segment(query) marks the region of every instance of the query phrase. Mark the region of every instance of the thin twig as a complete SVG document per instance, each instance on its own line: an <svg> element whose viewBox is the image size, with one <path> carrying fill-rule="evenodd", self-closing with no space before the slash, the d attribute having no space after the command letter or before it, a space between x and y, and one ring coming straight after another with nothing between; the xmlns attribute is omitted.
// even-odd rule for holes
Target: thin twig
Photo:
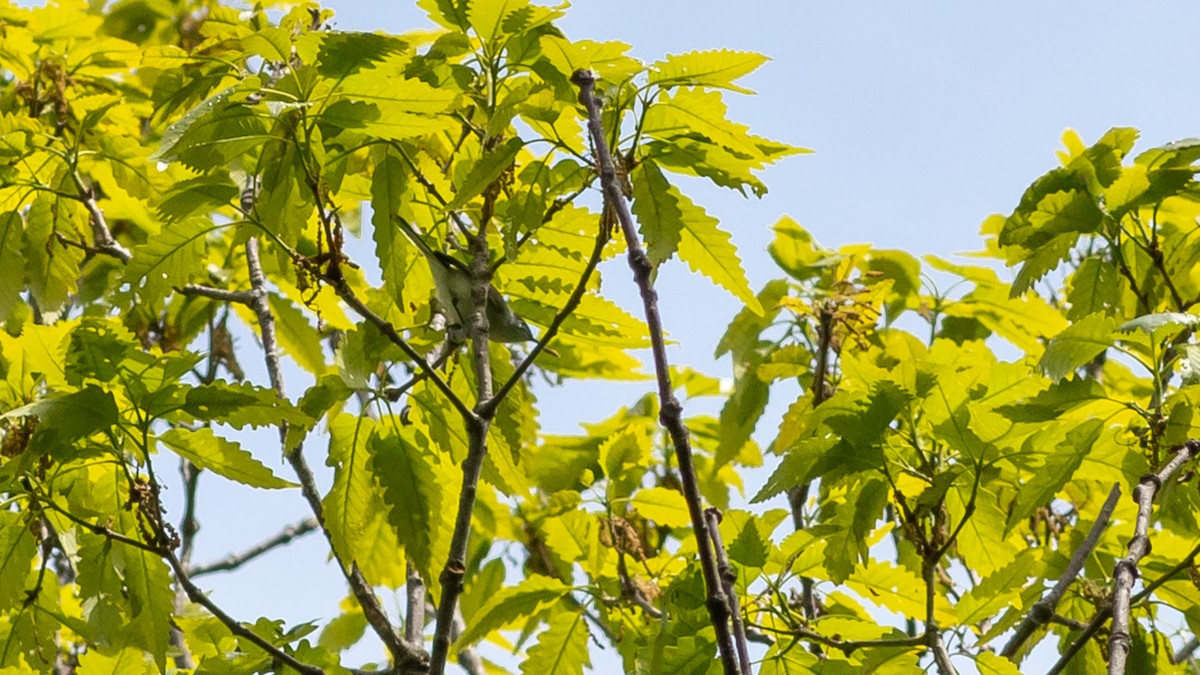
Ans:
<svg viewBox="0 0 1200 675"><path fill-rule="evenodd" d="M738 598L734 586L736 575L726 553L719 527L721 516L717 509L711 507L705 510L705 514L717 561L729 609L734 641L738 656L740 669L743 675L753 675L748 651L747 637L743 626Z"/></svg>
<svg viewBox="0 0 1200 675"><path fill-rule="evenodd" d="M1120 495L1120 484L1114 484L1082 545L1075 551L1066 568L1053 588L1041 599L1033 605L1001 652L1002 656L1011 659L1038 628L1052 620L1056 607L1069 586L1078 575L1097 544L1101 535L1107 527Z"/></svg>
<svg viewBox="0 0 1200 675"><path fill-rule="evenodd" d="M694 466L688 430L682 419L682 406L674 394L671 382L657 295L651 278L653 267L643 249L626 200L616 179L616 169L603 133L601 118L601 106L595 94L595 74L587 70L576 70L571 80L580 90L579 100L587 110L588 129L596 156L605 202L616 214L627 245L629 263L642 298L646 321L650 334L660 401L660 421L671 437L679 470L681 487L687 504L697 546L697 553L707 589L707 607L714 630L724 671L728 675L734 675L740 671L730 629L728 605L725 598L703 511L703 503Z"/></svg>
<svg viewBox="0 0 1200 675"><path fill-rule="evenodd" d="M1188 641L1172 654L1171 663L1177 665L1190 658L1197 648L1200 648L1200 639L1193 635Z"/></svg>
<svg viewBox="0 0 1200 675"><path fill-rule="evenodd" d="M119 259L124 263L128 263L133 256L130 251L114 239L105 217L95 199L95 191L87 187L77 171L71 170L71 177L80 194L79 198L90 216L95 243L95 249L99 252Z"/></svg>
<svg viewBox="0 0 1200 675"><path fill-rule="evenodd" d="M195 514L196 508L198 484L201 469L186 459L180 458L180 469L184 490L183 514L179 522L180 544L180 561L185 568L189 565L199 524ZM177 669L194 669L196 664L182 630L172 622L170 633L170 643L178 651L174 659ZM177 584L175 591L175 611L180 614L185 607L187 596L183 588Z"/></svg>
<svg viewBox="0 0 1200 675"><path fill-rule="evenodd" d="M426 587L418 569L410 560L407 564L406 595L406 610L405 639L411 644L421 644L423 640L427 599Z"/></svg>
<svg viewBox="0 0 1200 675"><path fill-rule="evenodd" d="M189 575L193 578L224 571L232 571L268 552L276 548L287 545L296 539L320 528L318 521L313 518L307 518L286 527L278 533L242 551L230 554L219 560L205 564L189 567Z"/></svg>
<svg viewBox="0 0 1200 675"><path fill-rule="evenodd" d="M1134 534L1128 546L1128 554L1117 562L1115 569L1115 587L1113 595L1113 619L1109 643L1110 657L1108 671L1110 675L1119 675L1125 673L1127 658L1132 645L1130 632L1132 588L1138 575L1137 563L1151 550L1148 535L1154 498L1163 485L1181 467L1200 453L1200 440L1191 439L1187 441L1157 473L1142 476L1132 495L1139 505Z"/></svg>
<svg viewBox="0 0 1200 675"><path fill-rule="evenodd" d="M233 291L196 284L190 284L174 289L185 296L202 297L252 306L254 302L254 293L250 291Z"/></svg>

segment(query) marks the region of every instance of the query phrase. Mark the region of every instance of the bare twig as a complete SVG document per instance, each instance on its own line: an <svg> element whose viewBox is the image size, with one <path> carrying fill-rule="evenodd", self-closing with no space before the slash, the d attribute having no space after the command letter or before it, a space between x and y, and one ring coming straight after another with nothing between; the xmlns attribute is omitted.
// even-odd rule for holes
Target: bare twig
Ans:
<svg viewBox="0 0 1200 675"><path fill-rule="evenodd" d="M738 597L734 587L736 575L727 557L719 527L721 516L717 509L710 507L704 511L717 560L718 567L729 608L734 642L737 652L740 667L742 675L753 675L748 651L747 638L742 621Z"/></svg>
<svg viewBox="0 0 1200 675"><path fill-rule="evenodd" d="M818 326L816 361L812 380L813 409L819 406L831 396L828 381L830 354L832 348L834 309L826 304L822 304L817 312ZM811 483L794 486L788 490L788 498L792 516L794 529L799 530L806 528L803 511L809 496ZM810 621L816 619L817 609L813 579L807 576L801 577L802 595L802 610L806 619Z"/></svg>
<svg viewBox="0 0 1200 675"><path fill-rule="evenodd" d="M95 191L84 184L81 176L77 171L71 170L71 177L80 194L79 198L90 215L96 251L117 258L123 263L128 263L132 257L130 251L114 239L105 217L95 199Z"/></svg>
<svg viewBox="0 0 1200 675"><path fill-rule="evenodd" d="M1191 658L1193 653L1200 647L1200 639L1193 635L1189 640L1182 645L1178 650L1174 652L1171 658L1171 663L1177 665L1186 660Z"/></svg>
<svg viewBox="0 0 1200 675"><path fill-rule="evenodd" d="M176 291L186 296L200 297L252 306L254 302L254 293L250 291L233 291L195 284L189 284L182 287L176 287Z"/></svg>
<svg viewBox="0 0 1200 675"><path fill-rule="evenodd" d="M1051 621L1054 617L1054 611L1069 586L1078 575L1098 542L1101 535L1106 528L1120 496L1120 485L1115 483L1083 543L1074 553L1066 568L1053 588L1044 597L1034 604L1001 652L1002 656L1011 659L1039 627Z"/></svg>
<svg viewBox="0 0 1200 675"><path fill-rule="evenodd" d="M576 70L571 80L580 90L580 101L587 110L588 129L596 156L605 202L616 214L627 245L629 263L641 295L651 342L661 404L660 421L671 437L679 470L681 485L693 526L698 555L708 595L706 604L715 632L724 671L728 675L735 675L740 671L730 629L728 605L725 598L703 511L703 503L694 466L688 430L682 420L682 406L673 393L657 296L651 277L653 267L643 249L627 203L616 178L616 170L602 128L600 103L595 95L595 74L586 70Z"/></svg>
<svg viewBox="0 0 1200 675"><path fill-rule="evenodd" d="M1200 440L1191 439L1187 441L1157 473L1142 476L1133 492L1138 508L1134 534L1128 546L1128 554L1117 562L1114 575L1115 583L1113 598L1113 620L1109 644L1110 656L1108 672L1112 675L1125 673L1127 659L1131 646L1130 626L1132 589L1138 574L1137 563L1149 552L1150 546L1148 535L1154 499L1163 484L1173 476L1175 472L1200 452Z"/></svg>
<svg viewBox="0 0 1200 675"><path fill-rule="evenodd" d="M427 595L425 585L419 571L410 561L407 565L405 638L411 644L420 644L424 641L425 613L427 602Z"/></svg>
<svg viewBox="0 0 1200 675"><path fill-rule="evenodd" d="M277 534L254 545L243 551L232 553L219 560L205 564L189 567L189 575L194 578L219 572L234 570L262 555L274 549L288 544L296 539L320 528L318 521L313 518L307 518L286 527Z"/></svg>
<svg viewBox="0 0 1200 675"><path fill-rule="evenodd" d="M201 469L186 459L180 458L180 470L184 488L184 497L183 514L179 523L180 541L180 560L185 569L188 565L194 548L196 534L199 529L199 523L195 515L198 484ZM195 668L196 664L181 629L173 623L170 630L170 642L177 651L175 658L176 667L182 669ZM187 597L182 585L176 584L175 595L175 612L180 613L184 608Z"/></svg>

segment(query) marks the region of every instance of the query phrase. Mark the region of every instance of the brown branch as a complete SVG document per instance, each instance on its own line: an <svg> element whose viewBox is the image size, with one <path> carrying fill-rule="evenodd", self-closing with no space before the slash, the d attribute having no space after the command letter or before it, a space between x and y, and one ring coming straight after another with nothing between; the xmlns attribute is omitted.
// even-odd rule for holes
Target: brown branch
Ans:
<svg viewBox="0 0 1200 675"><path fill-rule="evenodd" d="M818 311L818 344L816 354L817 361L814 369L812 386L813 408L820 406L829 397L828 376L830 353L832 346L834 312L832 307L823 304ZM788 490L788 500L792 515L794 529L801 530L806 528L803 511L808 499L812 484L807 484L794 486ZM806 619L811 621L816 618L817 610L813 578L805 576L801 577L802 595L802 610Z"/></svg>
<svg viewBox="0 0 1200 675"><path fill-rule="evenodd" d="M1054 620L1056 607L1069 586L1079 574L1098 542L1101 535L1107 527L1120 495L1120 485L1115 483L1082 544L1075 552L1053 589L1033 605L1001 652L1002 656L1012 659L1038 628Z"/></svg>
<svg viewBox="0 0 1200 675"><path fill-rule="evenodd" d="M923 635L895 638L887 638L856 640L846 640L829 637L802 627L795 627L784 632L798 639L814 642L841 651L848 656L861 649L922 646L927 644L927 638ZM763 625L754 628L767 629Z"/></svg>
<svg viewBox="0 0 1200 675"><path fill-rule="evenodd" d="M183 514L179 523L180 543L180 561L185 568L189 565L199 527L199 523L195 515L199 477L202 470L186 459L180 458L180 469L184 490ZM170 630L170 643L179 651L174 659L177 669L194 669L196 665L182 630L173 623ZM175 611L179 613L183 612L187 597L182 587L177 584L175 591Z"/></svg>
<svg viewBox="0 0 1200 675"><path fill-rule="evenodd" d="M716 508L710 507L704 511L717 560L718 568L721 577L730 615L734 642L737 652L740 667L742 675L753 675L748 651L747 637L742 621L738 597L734 587L736 573L730 564L719 528L721 514Z"/></svg>
<svg viewBox="0 0 1200 675"><path fill-rule="evenodd" d="M246 254L253 297L251 308L258 321L268 374L272 387L281 398L286 398L276 337L274 317L269 304L269 298L257 238L252 236L246 243ZM397 664L419 666L425 659L423 651L405 642L395 630L370 585L363 576L355 563L344 564L339 560L339 565L369 624L385 645ZM287 426L285 422L279 429L285 457L299 480L303 494L332 548L332 535L324 525L321 495L302 451L302 443L293 448L286 447ZM252 197L243 196L243 201L248 201Z"/></svg>
<svg viewBox="0 0 1200 675"><path fill-rule="evenodd" d="M254 291L233 291L195 284L189 284L182 287L176 287L175 290L183 295L193 297L203 297L221 301L237 303L253 307L254 301Z"/></svg>
<svg viewBox="0 0 1200 675"><path fill-rule="evenodd" d="M587 110L588 129L596 156L606 205L616 213L627 245L629 263L641 295L650 336L661 405L660 422L669 433L674 447L683 492L692 522L699 560L707 591L707 607L715 632L724 671L727 675L735 675L740 671L730 629L728 604L725 598L703 511L703 503L694 466L688 430L682 419L682 406L673 393L657 296L651 277L654 268L642 248L628 205L616 179L616 169L603 133L601 118L601 106L595 94L595 75L589 70L576 70L571 80L580 90L579 101Z"/></svg>
<svg viewBox="0 0 1200 675"><path fill-rule="evenodd" d="M462 413L468 436L468 453L463 465L462 484L448 558L440 576L441 590L429 667L431 675L443 675L451 643L451 632L466 572L466 557L472 518L482 466L487 453L487 437L494 411L485 409L481 404L492 399L493 387L488 339L489 327L486 312L490 290L487 232L492 216L496 195L495 184L485 191L478 232L470 239L472 296L474 306L468 324L476 381L476 410Z"/></svg>
<svg viewBox="0 0 1200 675"><path fill-rule="evenodd" d="M80 194L79 198L90 215L96 251L117 258L123 263L128 263L133 256L130 251L114 239L105 217L98 205L95 198L95 191L87 187L77 171L71 170L71 177Z"/></svg>
<svg viewBox="0 0 1200 675"><path fill-rule="evenodd" d="M286 527L277 534L254 545L243 551L230 554L219 560L205 564L188 567L189 575L194 578L219 572L234 570L264 554L276 548L287 545L294 540L320 528L318 521L313 518L307 518Z"/></svg>
<svg viewBox="0 0 1200 675"><path fill-rule="evenodd" d="M1192 654L1200 647L1200 639L1193 635L1188 641L1172 654L1171 659L1171 663L1177 665L1188 659L1192 658Z"/></svg>
<svg viewBox="0 0 1200 675"><path fill-rule="evenodd" d="M1165 482L1187 462L1200 453L1200 440L1191 439L1187 441L1157 473L1142 476L1132 494L1138 506L1134 535L1128 546L1128 554L1115 565L1115 586L1113 597L1113 620L1109 643L1110 657L1108 671L1110 675L1118 675L1125 672L1127 659L1131 646L1130 630L1132 589L1138 574L1137 564L1151 550L1148 535L1154 498Z"/></svg>
<svg viewBox="0 0 1200 675"><path fill-rule="evenodd" d="M941 638L940 630L935 619L936 596L935 579L937 564L936 551L932 551L930 546L925 545L926 554L922 561L922 572L924 580L926 593L926 603L925 630L922 636L924 643L933 654L935 663L941 675L957 675L957 672L950 660L949 655Z"/></svg>
<svg viewBox="0 0 1200 675"><path fill-rule="evenodd" d="M407 564L406 593L406 610L405 639L411 644L419 644L423 643L427 597L425 585L418 569L410 560Z"/></svg>

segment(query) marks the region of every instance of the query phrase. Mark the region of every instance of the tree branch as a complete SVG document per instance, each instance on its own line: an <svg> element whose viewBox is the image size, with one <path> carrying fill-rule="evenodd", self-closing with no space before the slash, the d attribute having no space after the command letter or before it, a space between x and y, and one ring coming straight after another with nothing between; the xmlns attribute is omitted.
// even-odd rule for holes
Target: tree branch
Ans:
<svg viewBox="0 0 1200 675"><path fill-rule="evenodd" d="M205 564L188 567L189 575L194 578L214 573L233 570L276 548L289 544L294 540L320 528L318 521L313 518L308 518L288 526L275 535L258 543L243 551L230 554L219 560Z"/></svg>
<svg viewBox="0 0 1200 675"><path fill-rule="evenodd" d="M132 256L130 251L114 239L105 217L95 199L95 192L85 185L78 171L70 170L71 177L80 194L79 198L90 216L95 244L95 249L99 252L119 259L123 263L127 263L131 260Z"/></svg>
<svg viewBox="0 0 1200 675"><path fill-rule="evenodd" d="M1001 652L1002 656L1012 659L1038 628L1054 619L1054 610L1069 586L1079 574L1098 542L1101 535L1107 527L1120 495L1120 485L1115 483L1082 545L1075 551L1066 568L1053 588L1041 599L1033 605Z"/></svg>
<svg viewBox="0 0 1200 675"><path fill-rule="evenodd" d="M1125 672L1127 659L1131 646L1130 626L1132 589L1138 574L1137 564L1151 550L1148 535L1154 498L1164 483L1172 477L1177 470L1200 453L1200 440L1191 439L1187 441L1157 473L1142 476L1132 495L1139 505L1134 534L1128 546L1128 554L1115 565L1115 586L1113 597L1113 620L1109 643L1110 657L1108 671L1110 675L1118 675Z"/></svg>
<svg viewBox="0 0 1200 675"><path fill-rule="evenodd" d="M254 293L250 291L233 291L195 284L189 284L182 287L176 287L175 290L185 296L198 297L203 297L216 300L237 303L253 307L254 299Z"/></svg>
<svg viewBox="0 0 1200 675"><path fill-rule="evenodd" d="M596 156L605 202L617 215L628 248L628 261L641 295L650 336L661 404L660 421L671 437L678 465L682 490L687 503L697 546L697 553L707 589L707 607L715 632L724 671L727 675L739 674L739 665L730 630L728 605L721 582L703 511L703 505L693 461L688 431L682 419L682 406L673 393L657 296L651 277L653 268L641 245L628 205L616 179L616 171L602 128L600 103L595 95L595 74L586 70L576 70L571 80L580 90L579 101L587 110L588 129Z"/></svg>
<svg viewBox="0 0 1200 675"><path fill-rule="evenodd" d="M834 312L832 308L823 303L817 313L818 325L818 341L812 386L813 408L820 406L829 396L828 376L830 353L832 346ZM807 484L794 486L788 490L788 500L792 515L794 530L801 530L806 528L803 510L808 500L811 484ZM806 619L810 621L816 619L817 609L813 578L805 576L801 577L802 597L802 610Z"/></svg>
<svg viewBox="0 0 1200 675"><path fill-rule="evenodd" d="M717 560L718 568L721 577L730 615L734 644L737 651L740 669L743 675L753 675L748 651L747 638L742 621L738 597L734 588L736 575L726 553L719 527L721 516L717 509L710 507L704 511Z"/></svg>

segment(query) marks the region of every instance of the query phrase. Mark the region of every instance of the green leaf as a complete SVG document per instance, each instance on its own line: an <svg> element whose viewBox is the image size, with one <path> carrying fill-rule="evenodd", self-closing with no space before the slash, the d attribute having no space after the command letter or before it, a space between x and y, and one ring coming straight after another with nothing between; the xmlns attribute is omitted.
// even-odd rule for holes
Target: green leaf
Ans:
<svg viewBox="0 0 1200 675"><path fill-rule="evenodd" d="M207 254L206 240L215 232L230 227L230 223L218 223L205 218L193 218L179 222L165 225L159 234L133 250L133 256L126 268L123 279L140 298L143 302L156 303L171 292L172 287L185 285L203 272Z"/></svg>
<svg viewBox="0 0 1200 675"><path fill-rule="evenodd" d="M37 551L37 546L30 531L26 517L19 513L5 510L0 512L0 611L6 612L17 606L18 602L23 596L26 580L31 570Z"/></svg>
<svg viewBox="0 0 1200 675"><path fill-rule="evenodd" d="M743 302L754 313L762 315L763 309L752 290L729 234L718 228L718 221L672 186L670 191L675 195L682 213L680 224L681 228L678 250L679 257L695 272L699 272Z"/></svg>
<svg viewBox="0 0 1200 675"><path fill-rule="evenodd" d="M584 669L591 666L588 650L589 633L586 620L582 613L566 611L552 617L547 628L538 636L536 644L529 649L526 659L521 664L522 675L582 675Z"/></svg>
<svg viewBox="0 0 1200 675"><path fill-rule="evenodd" d="M483 42L490 42L503 32L502 25L507 16L529 5L529 0L472 0L469 5L467 13L471 26Z"/></svg>
<svg viewBox="0 0 1200 675"><path fill-rule="evenodd" d="M381 427L369 438L370 467L382 487L383 499L387 506L385 514L407 556L422 573L428 585L433 585L436 578L434 568L445 561L449 553L450 531L449 513L453 502L445 492L452 479L439 466L437 457L421 449L428 446L427 440L412 433L410 428L396 429Z"/></svg>
<svg viewBox="0 0 1200 675"><path fill-rule="evenodd" d="M868 536L881 516L888 497L888 485L882 480L872 478L852 481L844 498L837 502L824 505L830 514L819 528L822 533L827 535L828 544L825 550L825 561L830 580L839 584L844 582L854 574L860 563L868 560Z"/></svg>
<svg viewBox="0 0 1200 675"><path fill-rule="evenodd" d="M677 55L669 55L651 66L648 84L657 84L664 87L675 86L705 86L723 88L751 95L752 91L732 84L738 79L755 70L770 59L758 53L718 49L719 50L694 51Z"/></svg>
<svg viewBox="0 0 1200 675"><path fill-rule="evenodd" d="M126 647L117 650L105 649L97 646L91 647L79 658L79 672L84 675L156 675L160 672L156 666L153 658L139 647Z"/></svg>
<svg viewBox="0 0 1200 675"><path fill-rule="evenodd" d="M57 241L57 234L73 241L79 241L81 232L88 231L86 224L87 216L79 202L51 197L41 192L34 200L26 215L26 224L24 254L24 276L28 282L30 294L42 312L53 312L59 310L72 294L76 292L85 252L75 247L66 246Z"/></svg>
<svg viewBox="0 0 1200 675"><path fill-rule="evenodd" d="M1149 336L1155 341L1160 341L1170 334L1178 332L1186 328L1193 328L1200 324L1200 316L1175 312L1164 312L1139 316L1115 328L1118 332L1127 333L1139 331Z"/></svg>
<svg viewBox="0 0 1200 675"><path fill-rule="evenodd" d="M278 140L269 133L259 111L234 99L243 98L257 88L255 80L246 80L215 95L188 113L164 132L160 149L149 158L155 162L179 162L200 172L223 166L273 140Z"/></svg>
<svg viewBox="0 0 1200 675"><path fill-rule="evenodd" d="M169 648L170 621L174 606L174 594L172 590L170 574L166 563L158 556L143 550L131 547L123 547L119 553L123 561L124 580L129 602L131 620L127 627L129 642L151 653L160 669L165 671L165 664ZM128 514L126 519L132 520L132 514Z"/></svg>
<svg viewBox="0 0 1200 675"><path fill-rule="evenodd" d="M1099 354L1114 345L1113 331L1117 328L1115 319L1109 315L1096 313L1088 316L1072 324L1068 328L1051 339L1038 365L1051 381L1061 380L1076 369L1090 362Z"/></svg>
<svg viewBox="0 0 1200 675"><path fill-rule="evenodd" d="M105 382L113 380L117 375L122 362L130 352L136 348L136 338L116 321L106 320L84 319L78 327L73 330L65 368L68 381L77 386L81 384L84 378L92 378Z"/></svg>
<svg viewBox="0 0 1200 675"><path fill-rule="evenodd" d="M408 44L403 40L393 36L375 33L359 32L331 32L323 35L315 64L319 73L323 76L334 79L344 78L365 68L375 65L394 53L404 51ZM290 44L289 53L283 60L290 57Z"/></svg>
<svg viewBox="0 0 1200 675"><path fill-rule="evenodd" d="M228 174L224 172L209 174L177 183L163 193L161 200L158 204L158 212L166 221L180 221L198 212L202 215L234 204L240 192L239 187L232 182Z"/></svg>
<svg viewBox="0 0 1200 675"><path fill-rule="evenodd" d="M52 452L74 441L108 429L119 422L118 410L112 394L92 384L83 389L69 394L48 396L32 403L0 415L0 419L33 416L38 418L38 425L30 446L42 452Z"/></svg>
<svg viewBox="0 0 1200 675"><path fill-rule="evenodd" d="M295 408L285 399L280 398L274 391L247 383L233 384L220 381L188 388L181 411L199 420L226 423L238 429L248 426L259 427L291 423L300 424L311 423L311 419Z"/></svg>
<svg viewBox="0 0 1200 675"><path fill-rule="evenodd" d="M512 166L525 141L519 138L514 137L483 155L470 170L462 184L458 186L453 198L446 206L447 211L459 210L475 197L481 194Z"/></svg>
<svg viewBox="0 0 1200 675"><path fill-rule="evenodd" d="M406 571L397 531L388 521L388 506L384 499L384 494L371 463L367 443L377 424L368 418L342 414L329 421L329 453L328 464L334 467L333 485L323 500L325 521L334 550L341 559L354 562L369 582L395 588L405 583Z"/></svg>
<svg viewBox="0 0 1200 675"><path fill-rule="evenodd" d="M6 321L10 313L20 300L20 294L24 287L24 261L21 253L24 234L24 222L19 213L11 210L0 214L0 322Z"/></svg>
<svg viewBox="0 0 1200 675"><path fill-rule="evenodd" d="M1043 447L1054 437L1049 434L1036 434L1028 438L1023 445L1022 454L1029 460L1040 461L1019 491L1015 502L1011 508L1005 530L1010 531L1017 524L1022 522L1037 509L1049 504L1064 487L1079 468L1104 429L1105 421L1100 419L1089 419L1067 432L1064 439L1051 448Z"/></svg>
<svg viewBox="0 0 1200 675"><path fill-rule="evenodd" d="M159 440L174 452L202 469L207 469L230 480L257 488L274 489L298 486L277 476L271 470L256 459L238 443L215 435L211 428L204 427L193 430L178 428L169 430L159 435Z"/></svg>
<svg viewBox="0 0 1200 675"><path fill-rule="evenodd" d="M1115 314L1119 311L1122 283L1114 264L1101 256L1090 256L1082 261L1069 278L1067 298L1069 305L1067 317L1074 321L1094 313Z"/></svg>
<svg viewBox="0 0 1200 675"><path fill-rule="evenodd" d="M455 644L460 647L471 645L485 638L494 631L502 628L518 620L534 616L566 596L573 589L554 578L538 575L527 578L516 585L504 588L492 596L474 616L468 618L468 627L460 636Z"/></svg>
<svg viewBox="0 0 1200 675"><path fill-rule="evenodd" d="M641 490L632 498L630 504L637 509L638 513L647 519L665 527L680 528L690 526L691 522L690 514L686 500L680 492L668 488L658 487L653 487Z"/></svg>
<svg viewBox="0 0 1200 675"><path fill-rule="evenodd" d="M846 586L863 597L903 616L923 616L926 610L925 585L915 574L906 568L896 566L891 563L872 560L854 572L846 581ZM955 617L948 603L941 594L935 596L934 607L934 616L940 625L949 625L955 624Z"/></svg>
<svg viewBox="0 0 1200 675"><path fill-rule="evenodd" d="M652 263L657 265L671 258L678 249L681 237L683 214L678 198L656 162L645 161L635 167L630 176L633 188L632 214L637 217L642 236L646 243L646 251Z"/></svg>

